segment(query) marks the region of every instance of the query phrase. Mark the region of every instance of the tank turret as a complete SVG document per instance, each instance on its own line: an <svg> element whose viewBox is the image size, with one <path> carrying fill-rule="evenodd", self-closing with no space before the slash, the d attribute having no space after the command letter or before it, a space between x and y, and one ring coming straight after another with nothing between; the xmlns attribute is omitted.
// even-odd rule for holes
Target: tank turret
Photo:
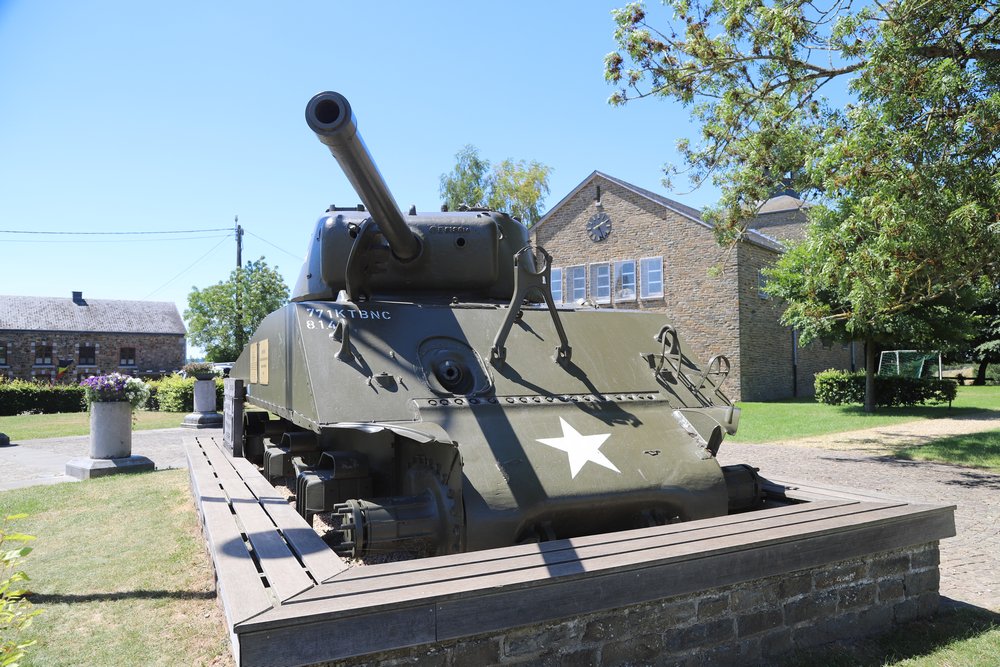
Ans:
<svg viewBox="0 0 1000 667"><path fill-rule="evenodd" d="M466 299L475 295L509 300L513 290L513 269L510 258L530 240L524 225L502 213L484 210L468 212L410 213L404 216L398 207L360 135L351 106L341 94L326 91L313 97L306 107L306 122L336 159L363 203L359 208L333 208L319 221L306 264L293 292L293 300L332 298L345 289L351 298L366 299L376 292L387 294L416 291Z"/></svg>
<svg viewBox="0 0 1000 667"><path fill-rule="evenodd" d="M503 212L484 210L402 214L361 138L351 106L342 95L327 92L313 97L306 109L306 122L337 160L364 204L358 208L329 208L318 220L291 303L265 318L230 373L246 383L246 402L268 412L247 412L242 450L270 478L295 488L296 508L308 519L325 512L335 524L334 549L352 555L391 550L443 554L717 516L756 507L762 496L756 472L747 466L720 467L715 457L726 434L735 432L740 414L721 390L730 364L721 354L702 364L683 343L679 332L658 313L578 307L553 302L549 254L529 245L527 228Z"/></svg>

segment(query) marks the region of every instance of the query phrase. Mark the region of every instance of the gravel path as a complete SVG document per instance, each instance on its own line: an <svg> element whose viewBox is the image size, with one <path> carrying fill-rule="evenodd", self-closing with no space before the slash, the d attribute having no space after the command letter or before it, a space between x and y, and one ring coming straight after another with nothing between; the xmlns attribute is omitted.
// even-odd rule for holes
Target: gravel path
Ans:
<svg viewBox="0 0 1000 667"><path fill-rule="evenodd" d="M720 464L746 463L759 468L763 476L813 483L825 483L871 491L912 502L956 506L956 537L941 541L941 594L947 598L1000 612L1000 474L959 466L902 460L894 457L891 451L901 446L917 446L935 438L1000 428L1000 416L985 413L968 417L927 420L783 443L763 444L724 443L719 456Z"/></svg>

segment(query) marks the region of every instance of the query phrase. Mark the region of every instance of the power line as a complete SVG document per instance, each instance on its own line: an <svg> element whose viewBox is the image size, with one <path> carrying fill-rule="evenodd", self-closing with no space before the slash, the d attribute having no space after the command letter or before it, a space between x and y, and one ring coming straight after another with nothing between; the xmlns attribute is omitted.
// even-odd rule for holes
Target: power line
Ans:
<svg viewBox="0 0 1000 667"><path fill-rule="evenodd" d="M45 231L23 230L0 230L0 233L42 235L143 235L166 234L179 234L221 232L220 231L228 232L232 230L228 228L214 228L210 229L182 230L154 231L114 231L102 232L70 231Z"/></svg>
<svg viewBox="0 0 1000 667"><path fill-rule="evenodd" d="M248 231L249 230L244 230L245 233L257 239L294 258L298 260L302 260L302 256L290 252L253 233Z"/></svg>
<svg viewBox="0 0 1000 667"><path fill-rule="evenodd" d="M159 291L184 274L204 259L230 238L231 236L227 235L222 238L222 240L205 253L177 274L157 288L145 296L144 299L147 299L154 294Z"/></svg>
<svg viewBox="0 0 1000 667"><path fill-rule="evenodd" d="M135 239L81 239L70 241L66 240L44 239L4 239L5 244L21 243L26 244L65 244L69 243L80 244L100 244L123 243L141 243L156 242L160 243L167 242L193 240L207 240L219 238L228 238L230 235L226 235L210 234L212 235L200 236L161 238Z"/></svg>

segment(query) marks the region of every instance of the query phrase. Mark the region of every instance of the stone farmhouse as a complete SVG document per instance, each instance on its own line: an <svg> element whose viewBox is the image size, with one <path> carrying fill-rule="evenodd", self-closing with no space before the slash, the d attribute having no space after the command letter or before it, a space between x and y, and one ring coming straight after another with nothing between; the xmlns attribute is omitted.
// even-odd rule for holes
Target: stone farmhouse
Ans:
<svg viewBox="0 0 1000 667"><path fill-rule="evenodd" d="M585 298L599 307L651 310L664 313L664 323L671 323L703 364L716 354L724 354L731 361L731 371L722 389L733 400L756 401L813 395L814 374L828 368L852 368L863 359L853 345L813 343L801 347L795 331L778 323L782 306L763 291L765 280L762 270L774 262L784 249L783 241L801 238L805 220L801 200L786 192L766 202L743 239L732 247L721 247L716 241L712 226L703 220L700 211L602 173L595 171L546 213L532 228L533 241L553 255L552 288L556 302L573 303Z"/></svg>
<svg viewBox="0 0 1000 667"><path fill-rule="evenodd" d="M168 302L86 299L81 292L73 292L71 298L0 295L0 377L31 379L47 382L74 382L89 376L114 372L146 377L153 377L179 370L186 358L186 330L175 304Z"/></svg>

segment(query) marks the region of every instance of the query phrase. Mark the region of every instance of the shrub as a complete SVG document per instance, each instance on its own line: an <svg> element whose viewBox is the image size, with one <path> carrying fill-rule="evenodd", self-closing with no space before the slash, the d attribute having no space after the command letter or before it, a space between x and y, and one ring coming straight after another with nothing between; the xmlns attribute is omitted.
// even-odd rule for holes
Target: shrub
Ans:
<svg viewBox="0 0 1000 667"><path fill-rule="evenodd" d="M192 412L194 408L194 386L196 379L192 377L183 378L179 375L175 374L162 378L159 382L157 393L158 410L169 412ZM215 379L216 391L216 406L221 409L223 398L224 385L222 379Z"/></svg>
<svg viewBox="0 0 1000 667"><path fill-rule="evenodd" d="M51 385L16 379L9 381L0 381L0 416L9 416L29 412L41 413L80 412L85 410L83 387L75 385Z"/></svg>
<svg viewBox="0 0 1000 667"><path fill-rule="evenodd" d="M894 407L941 403L953 401L957 393L957 385L949 380L940 380L935 378L923 379L900 376L875 376L876 404L881 407ZM828 405L857 404L864 404L865 380L865 371L851 372L831 369L816 374L815 381L816 400Z"/></svg>
<svg viewBox="0 0 1000 667"><path fill-rule="evenodd" d="M21 588L21 583L29 580L27 574L17 568L18 564L32 549L27 546L11 549L7 544L13 542L24 543L34 539L33 536L11 532L9 528L10 522L26 515L9 515L0 524L0 666L14 667L34 641L21 642L17 636L30 625L33 618L41 612L33 609L31 604L22 597L26 591Z"/></svg>
<svg viewBox="0 0 1000 667"><path fill-rule="evenodd" d="M161 380L157 379L155 380L151 380L146 383L150 391L149 396L143 408L150 411L156 411L160 410L158 398L158 393Z"/></svg>

